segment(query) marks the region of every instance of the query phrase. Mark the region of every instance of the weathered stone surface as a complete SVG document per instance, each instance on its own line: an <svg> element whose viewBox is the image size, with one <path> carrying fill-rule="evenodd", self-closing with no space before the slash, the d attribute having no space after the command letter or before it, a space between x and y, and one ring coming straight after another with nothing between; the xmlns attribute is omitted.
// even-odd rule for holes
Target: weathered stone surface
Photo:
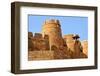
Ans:
<svg viewBox="0 0 100 76"><path fill-rule="evenodd" d="M28 32L28 51L33 50L34 50L33 40L32 42L33 35L32 32Z"/></svg>
<svg viewBox="0 0 100 76"><path fill-rule="evenodd" d="M83 53L88 56L88 42L89 41L85 40L81 42L83 47Z"/></svg>
<svg viewBox="0 0 100 76"><path fill-rule="evenodd" d="M62 37L62 33L61 26L59 20L55 20L51 19L53 20L46 20L44 24L43 25L42 29L42 33L35 33L33 37L32 31L31 33L30 31L28 34L28 60L44 60L51 59L49 60L54 59L67 59L82 58L87 58L88 56L88 42L83 42L81 43L79 39L80 37L77 35L72 34L64 35L64 37ZM67 31L67 28L66 29Z"/></svg>
<svg viewBox="0 0 100 76"><path fill-rule="evenodd" d="M33 36L32 32L28 32L28 38L32 38Z"/></svg>
<svg viewBox="0 0 100 76"><path fill-rule="evenodd" d="M35 33L34 38L37 39L41 39L42 38L42 34L40 33Z"/></svg>
<svg viewBox="0 0 100 76"><path fill-rule="evenodd" d="M50 20L46 20L46 21L43 26L42 29L42 34L44 35L48 35L49 36L50 48L52 47L50 46L56 46L58 49L58 47L63 45L63 41L62 36L60 24L58 20L52 20L54 19Z"/></svg>
<svg viewBox="0 0 100 76"><path fill-rule="evenodd" d="M29 61L34 60L49 60L54 59L54 51L44 50L40 50L42 51L29 51L28 54L28 59Z"/></svg>
<svg viewBox="0 0 100 76"><path fill-rule="evenodd" d="M69 35L64 35L64 37L63 37L66 43L66 44L70 50L74 52L75 51L74 47L75 41L73 38L74 35L72 34L67 34Z"/></svg>
<svg viewBox="0 0 100 76"><path fill-rule="evenodd" d="M34 33L36 34L32 37L28 39L28 49L31 51L38 50L36 51L43 50L49 50L50 49L49 44L49 37L48 36L44 36L43 38L42 34L38 33Z"/></svg>
<svg viewBox="0 0 100 76"><path fill-rule="evenodd" d="M66 35L65 34L64 39L66 42L66 44L71 52L70 56L71 54L71 58L83 58L87 56L85 55L84 55L83 51L83 47L80 41L75 39L73 34L68 34L70 35Z"/></svg>

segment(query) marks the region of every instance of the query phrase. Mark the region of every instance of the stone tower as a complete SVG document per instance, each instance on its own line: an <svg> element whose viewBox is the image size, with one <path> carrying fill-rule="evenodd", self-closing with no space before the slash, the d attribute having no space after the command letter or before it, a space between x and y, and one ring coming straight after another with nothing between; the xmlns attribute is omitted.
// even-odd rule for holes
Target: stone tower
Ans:
<svg viewBox="0 0 100 76"><path fill-rule="evenodd" d="M82 56L80 56L83 50L81 44L82 43L78 40L74 39L74 35L72 34L68 34L70 35L66 35L64 36L64 40L65 40L67 45L71 52L72 51L73 52L72 57L75 58L80 58Z"/></svg>
<svg viewBox="0 0 100 76"><path fill-rule="evenodd" d="M74 48L75 40L73 38L74 35L72 34L67 34L69 35L64 35L64 40L65 40L67 45L70 50L74 52Z"/></svg>
<svg viewBox="0 0 100 76"><path fill-rule="evenodd" d="M63 41L62 37L61 28L59 20L56 20L52 19L50 20L46 20L44 24L43 23L42 32L43 35L48 35L49 36L50 46L50 50L53 46L54 47L60 48L58 47L63 46Z"/></svg>

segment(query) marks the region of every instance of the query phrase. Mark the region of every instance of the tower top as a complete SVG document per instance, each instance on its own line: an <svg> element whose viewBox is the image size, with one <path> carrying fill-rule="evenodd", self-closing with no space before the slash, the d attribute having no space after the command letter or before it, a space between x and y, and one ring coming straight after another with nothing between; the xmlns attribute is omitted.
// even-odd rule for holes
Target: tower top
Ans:
<svg viewBox="0 0 100 76"><path fill-rule="evenodd" d="M76 40L80 38L81 37L77 34L67 34L69 35L64 35L63 39L64 38L65 39L72 39Z"/></svg>
<svg viewBox="0 0 100 76"><path fill-rule="evenodd" d="M66 39L71 39L72 41L74 34L66 34L68 35L64 35L63 38Z"/></svg>
<svg viewBox="0 0 100 76"><path fill-rule="evenodd" d="M45 24L60 24L59 20L53 19L49 19L45 21Z"/></svg>

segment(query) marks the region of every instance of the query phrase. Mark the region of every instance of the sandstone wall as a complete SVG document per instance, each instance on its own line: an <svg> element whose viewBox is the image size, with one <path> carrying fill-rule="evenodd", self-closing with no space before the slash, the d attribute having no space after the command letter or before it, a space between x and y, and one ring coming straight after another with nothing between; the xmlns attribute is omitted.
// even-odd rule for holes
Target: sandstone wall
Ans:
<svg viewBox="0 0 100 76"><path fill-rule="evenodd" d="M49 44L49 40L48 36L45 35L43 38L42 34L38 33L34 33L36 34L31 38L29 38L28 43L28 49L31 51L38 50L36 51L43 50L49 50L50 48Z"/></svg>
<svg viewBox="0 0 100 76"><path fill-rule="evenodd" d="M67 59L82 58L87 58L88 56L88 42L86 41L80 42L80 40L73 38L75 36L72 34L64 35L64 37L62 37L61 26L59 21L58 20L54 20L52 19L50 20L46 20L44 24L43 23L42 34L40 33L35 33L33 37L32 31L31 33L30 31L28 34L28 60L44 60L59 59Z"/></svg>
<svg viewBox="0 0 100 76"><path fill-rule="evenodd" d="M75 35L71 34L67 34L69 35L66 35L63 37L66 42L66 43L68 47L71 52L70 56L71 54L71 58L80 58L84 57L83 53L83 49L80 41L78 40L74 40L73 37Z"/></svg>
<svg viewBox="0 0 100 76"><path fill-rule="evenodd" d="M32 32L28 32L28 38L32 38L33 37L33 33Z"/></svg>
<svg viewBox="0 0 100 76"><path fill-rule="evenodd" d="M84 40L86 41L83 41L81 42L83 47L83 53L87 55L88 57L88 41Z"/></svg>
<svg viewBox="0 0 100 76"><path fill-rule="evenodd" d="M33 40L32 42L33 35L32 32L28 32L28 51L34 50Z"/></svg>
<svg viewBox="0 0 100 76"><path fill-rule="evenodd" d="M43 23L42 34L44 35L48 35L49 37L50 45L50 49L52 46L56 46L58 49L59 46L63 46L63 42L61 30L60 24L58 20L46 20L44 24Z"/></svg>
<svg viewBox="0 0 100 76"><path fill-rule="evenodd" d="M66 44L70 50L74 52L75 51L74 47L75 41L73 38L74 35L72 34L67 34L69 35L64 35L64 37L63 37L66 43Z"/></svg>
<svg viewBox="0 0 100 76"><path fill-rule="evenodd" d="M34 60L49 60L54 59L54 51L44 50L45 51L42 50L40 51L29 51L28 54L28 59L29 61Z"/></svg>

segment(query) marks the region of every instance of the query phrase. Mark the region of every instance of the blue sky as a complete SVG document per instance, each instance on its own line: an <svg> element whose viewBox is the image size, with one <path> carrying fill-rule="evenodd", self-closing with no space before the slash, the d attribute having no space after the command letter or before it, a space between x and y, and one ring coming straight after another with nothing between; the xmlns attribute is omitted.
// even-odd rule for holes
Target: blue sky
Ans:
<svg viewBox="0 0 100 76"><path fill-rule="evenodd" d="M80 40L88 40L88 17L84 17L72 16L52 16L38 15L29 15L28 18L28 30L29 32L38 33L42 31L42 27L44 22L45 22L46 19L58 19L60 22L62 31L62 35L71 34L78 34L80 36Z"/></svg>

